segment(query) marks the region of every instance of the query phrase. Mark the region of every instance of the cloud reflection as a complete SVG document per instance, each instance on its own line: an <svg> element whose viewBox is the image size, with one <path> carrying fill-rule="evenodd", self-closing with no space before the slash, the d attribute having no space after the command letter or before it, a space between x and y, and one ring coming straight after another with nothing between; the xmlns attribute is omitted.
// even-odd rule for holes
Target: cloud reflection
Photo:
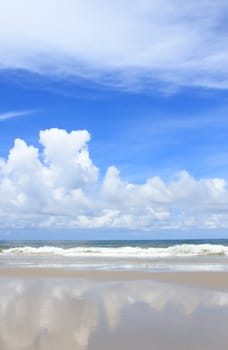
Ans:
<svg viewBox="0 0 228 350"><path fill-rule="evenodd" d="M103 337L108 337L113 331L118 333L123 325L123 319L127 320L128 327L137 322L128 315L139 310L147 314L147 322L151 323L162 315L161 320L165 326L166 319L163 315L168 317L176 310L176 317L186 322L191 321L199 310L224 310L224 306L228 308L228 293L190 288L146 281L110 282L96 282L77 280L34 280L30 279L24 280L2 280L0 282L0 348L5 350L50 349L97 349L96 345L99 338L100 345ZM133 338L138 336L133 333ZM97 337L102 333L102 337Z"/></svg>

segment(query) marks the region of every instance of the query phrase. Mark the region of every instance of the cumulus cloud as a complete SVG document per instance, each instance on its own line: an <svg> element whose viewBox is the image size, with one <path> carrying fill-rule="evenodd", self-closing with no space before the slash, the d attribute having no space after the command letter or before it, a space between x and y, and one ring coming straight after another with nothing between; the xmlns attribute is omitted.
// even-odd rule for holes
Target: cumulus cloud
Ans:
<svg viewBox="0 0 228 350"><path fill-rule="evenodd" d="M6 2L0 0L0 69L24 69L31 72L93 79L100 82L126 88L141 88L155 83L173 86L197 86L213 88L228 88L227 47L227 1L219 0L215 2L204 0L193 0L187 3L180 0L169 1L165 0L154 1L120 0L101 1L95 0L91 1L67 0L56 2L52 0L22 0L18 2L10 0Z"/></svg>
<svg viewBox="0 0 228 350"><path fill-rule="evenodd" d="M87 130L70 131L54 128L40 131L40 139L41 149L27 144L24 140L16 139L13 147L9 152L7 159L0 158L0 228L21 227L100 228L115 228L147 230L173 229L212 228L228 228L228 193L225 179L219 178L197 179L191 176L187 171L183 171L178 174L169 182L165 182L158 176L151 177L142 184L133 184L122 179L118 169L114 166L110 166L107 170L104 178L99 177L99 170L93 163L89 155L88 146L90 135Z"/></svg>

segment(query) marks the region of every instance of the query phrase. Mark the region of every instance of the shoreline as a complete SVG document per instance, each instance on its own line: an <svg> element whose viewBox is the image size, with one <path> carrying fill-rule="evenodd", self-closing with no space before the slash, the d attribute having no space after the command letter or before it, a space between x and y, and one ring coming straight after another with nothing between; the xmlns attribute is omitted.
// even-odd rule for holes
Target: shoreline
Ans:
<svg viewBox="0 0 228 350"><path fill-rule="evenodd" d="M204 288L228 291L228 272L222 271L190 271L184 272L164 271L160 272L130 271L109 271L87 270L73 270L61 268L35 267L19 267L13 268L2 267L0 270L0 278L25 278L44 279L48 278L62 279L70 278L90 280L101 281L124 281L145 280L173 284L183 285L198 288Z"/></svg>

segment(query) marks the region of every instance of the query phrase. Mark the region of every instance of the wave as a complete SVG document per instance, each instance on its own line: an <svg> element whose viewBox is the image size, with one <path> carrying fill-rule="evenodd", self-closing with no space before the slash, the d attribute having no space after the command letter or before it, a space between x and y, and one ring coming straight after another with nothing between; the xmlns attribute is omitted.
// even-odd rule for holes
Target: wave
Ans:
<svg viewBox="0 0 228 350"><path fill-rule="evenodd" d="M228 256L228 246L212 244L181 244L164 248L152 247L143 248L141 247L132 247L128 246L115 248L113 247L85 247L63 248L51 246L33 247L28 246L4 249L0 253L2 255L32 255L76 257L86 257L125 258L150 258L181 257L204 256Z"/></svg>

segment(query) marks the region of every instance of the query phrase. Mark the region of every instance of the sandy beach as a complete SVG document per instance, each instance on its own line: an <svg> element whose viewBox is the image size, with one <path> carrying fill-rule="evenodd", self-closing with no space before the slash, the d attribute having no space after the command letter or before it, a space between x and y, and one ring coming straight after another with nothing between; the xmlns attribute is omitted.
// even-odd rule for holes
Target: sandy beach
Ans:
<svg viewBox="0 0 228 350"><path fill-rule="evenodd" d="M108 350L139 350L167 350L227 350L228 346L227 326L228 320L228 260L226 255L190 256L173 256L157 257L157 251L152 249L155 256L146 256L149 248L119 247L111 250L113 255L107 256L110 248L90 247L26 247L3 249L0 259L0 350ZM188 252L196 249L212 253L216 250L226 249L226 245L221 248L211 245L184 247ZM181 246L173 250L184 250ZM169 248L162 248L166 253ZM138 250L139 255L133 255Z"/></svg>
<svg viewBox="0 0 228 350"><path fill-rule="evenodd" d="M220 272L208 271L204 272L200 271L196 272L161 272L127 271L108 271L86 270L73 270L61 268L43 268L36 267L28 268L17 267L15 268L0 268L0 277L21 278L69 278L84 279L100 281L118 281L141 280L157 281L160 282L184 285L195 287L207 288L228 291L228 272Z"/></svg>
<svg viewBox="0 0 228 350"><path fill-rule="evenodd" d="M128 349L185 350L226 350L228 345L227 327L228 317L228 280L227 272L146 272L124 271L82 271L52 268L17 268L0 268L0 349L5 350L47 350L51 349L84 350Z"/></svg>
<svg viewBox="0 0 228 350"><path fill-rule="evenodd" d="M228 350L228 160L228 1L188 1L86 0L0 1L0 350Z"/></svg>

